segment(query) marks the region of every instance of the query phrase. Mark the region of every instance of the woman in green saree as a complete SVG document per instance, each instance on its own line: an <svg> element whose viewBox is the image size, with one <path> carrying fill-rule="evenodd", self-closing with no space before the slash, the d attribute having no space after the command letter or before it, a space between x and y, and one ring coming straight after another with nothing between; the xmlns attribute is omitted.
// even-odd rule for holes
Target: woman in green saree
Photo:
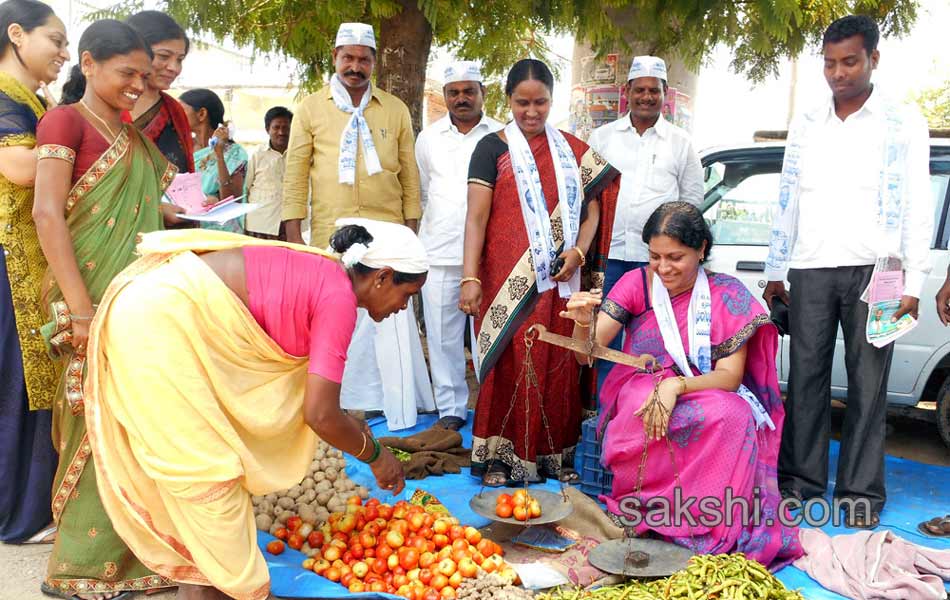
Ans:
<svg viewBox="0 0 950 600"><path fill-rule="evenodd" d="M82 382L85 364L85 346L96 305L112 279L133 260L137 235L163 228L163 219L172 219L175 208L161 202L162 192L176 172L157 148L134 127L123 123L121 113L133 107L151 70L150 48L130 26L115 20L102 20L89 25L79 41L79 61L64 89L63 105L46 113L37 129L38 162L33 217L49 270L43 284L44 303L49 303L51 321L41 328L53 354L57 356L61 373L53 407L53 442L61 457L53 488L52 513L59 528L42 591L48 595L94 599L119 598L130 592L171 586L171 582L147 570L117 536L100 502L84 415Z"/></svg>

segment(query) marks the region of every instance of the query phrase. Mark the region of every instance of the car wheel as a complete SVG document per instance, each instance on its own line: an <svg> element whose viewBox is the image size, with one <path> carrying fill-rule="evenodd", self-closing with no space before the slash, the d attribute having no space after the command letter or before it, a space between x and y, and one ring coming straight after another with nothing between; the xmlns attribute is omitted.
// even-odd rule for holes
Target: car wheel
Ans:
<svg viewBox="0 0 950 600"><path fill-rule="evenodd" d="M950 449L950 377L942 385L938 394L936 412L938 431L945 445Z"/></svg>

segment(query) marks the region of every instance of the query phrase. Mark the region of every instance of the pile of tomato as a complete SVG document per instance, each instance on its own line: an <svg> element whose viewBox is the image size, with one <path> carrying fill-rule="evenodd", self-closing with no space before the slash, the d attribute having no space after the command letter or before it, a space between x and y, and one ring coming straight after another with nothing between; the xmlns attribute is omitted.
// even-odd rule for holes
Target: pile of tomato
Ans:
<svg viewBox="0 0 950 600"><path fill-rule="evenodd" d="M539 518L542 514L540 503L536 498L531 497L525 489L519 489L512 494L502 493L497 497L495 511L496 515L502 518L513 518L519 521L526 521L530 518Z"/></svg>
<svg viewBox="0 0 950 600"><path fill-rule="evenodd" d="M517 574L502 558L504 552L498 544L484 537L473 527L464 527L453 517L432 515L419 506L400 501L392 506L371 498L363 505L358 495L348 499L346 512L332 514L327 522L316 530L294 517L288 519L285 527L276 532L277 539L267 545L267 552L278 555L284 551L284 543L298 551L305 543L318 551L302 563L303 568L343 585L351 592L384 592L398 595L410 600L440 600L457 598L456 590L465 578L475 578L479 572L496 572L512 581L517 580Z"/></svg>

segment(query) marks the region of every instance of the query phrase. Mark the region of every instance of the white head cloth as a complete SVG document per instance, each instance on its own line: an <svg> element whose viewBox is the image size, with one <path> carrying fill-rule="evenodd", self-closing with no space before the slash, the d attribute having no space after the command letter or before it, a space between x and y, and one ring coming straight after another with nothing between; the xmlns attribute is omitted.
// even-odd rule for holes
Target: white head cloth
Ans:
<svg viewBox="0 0 950 600"><path fill-rule="evenodd" d="M634 57L628 74L627 81L643 77L655 77L661 79L665 82L667 81L667 68L664 60L654 56L645 55Z"/></svg>
<svg viewBox="0 0 950 600"><path fill-rule="evenodd" d="M483 80L479 64L473 61L457 61L448 66L444 73L444 85L462 81L469 81L482 82Z"/></svg>
<svg viewBox="0 0 950 600"><path fill-rule="evenodd" d="M367 46L376 50L376 42L374 32L372 26L364 23L343 23L339 26L336 38L335 47L350 45L356 45Z"/></svg>
<svg viewBox="0 0 950 600"><path fill-rule="evenodd" d="M429 269L429 261L427 253L422 243L413 231L403 225L361 218L345 218L335 221L337 229L346 225L359 225L367 229L374 240L367 245L355 244L342 255L341 260L348 269L358 263L374 269L388 267L398 272L410 274L426 273Z"/></svg>

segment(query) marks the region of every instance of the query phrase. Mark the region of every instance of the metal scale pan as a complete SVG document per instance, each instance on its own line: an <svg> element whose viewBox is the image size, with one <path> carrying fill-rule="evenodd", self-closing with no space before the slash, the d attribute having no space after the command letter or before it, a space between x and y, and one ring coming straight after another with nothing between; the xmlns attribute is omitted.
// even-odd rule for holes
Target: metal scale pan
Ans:
<svg viewBox="0 0 950 600"><path fill-rule="evenodd" d="M591 565L605 572L632 578L649 578L666 577L686 568L688 561L694 554L690 549L656 539L636 538L625 537L601 543L590 552L588 559Z"/></svg>
<svg viewBox="0 0 950 600"><path fill-rule="evenodd" d="M479 515L496 522L501 522L524 526L539 525L557 522L569 516L573 511L573 505L565 494L539 490L528 490L530 496L540 503L542 513L540 517L521 521L512 518L501 518L495 512L497 498L504 493L512 494L520 488L497 488L489 490L484 490L472 498L469 503L472 510Z"/></svg>

